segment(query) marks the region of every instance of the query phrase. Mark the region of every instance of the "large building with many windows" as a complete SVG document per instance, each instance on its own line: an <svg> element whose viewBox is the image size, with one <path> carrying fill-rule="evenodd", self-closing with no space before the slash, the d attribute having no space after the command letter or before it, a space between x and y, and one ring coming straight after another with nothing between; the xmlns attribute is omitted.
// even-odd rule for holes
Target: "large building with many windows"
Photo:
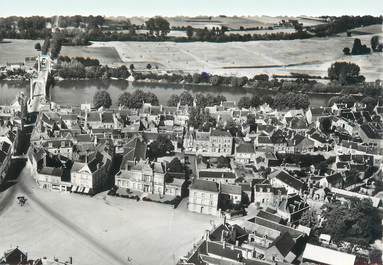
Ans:
<svg viewBox="0 0 383 265"><path fill-rule="evenodd" d="M218 216L220 212L219 212L218 208L219 192L219 188L218 183L210 181L203 180L197 179L190 187L189 198L189 202L188 207L189 211Z"/></svg>

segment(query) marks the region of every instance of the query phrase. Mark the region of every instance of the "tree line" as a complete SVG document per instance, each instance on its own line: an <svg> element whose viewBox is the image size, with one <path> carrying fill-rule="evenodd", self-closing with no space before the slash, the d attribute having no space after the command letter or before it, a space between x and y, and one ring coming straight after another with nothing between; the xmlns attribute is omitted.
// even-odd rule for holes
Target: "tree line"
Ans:
<svg viewBox="0 0 383 265"><path fill-rule="evenodd" d="M233 76L225 76L215 75L204 72L184 75L175 73L169 74L159 74L155 72L141 72L135 71L135 67L132 63L128 69L125 65L115 68L108 67L107 65L101 65L97 59L85 58L80 57L72 58L60 56L58 62L57 71L57 75L66 79L108 79L112 78L125 79L132 75L135 81L165 81L169 83L189 85L196 85L239 88L263 90L268 90L285 93L291 92L298 93L331 93L354 94L360 94L374 97L382 95L382 89L378 82L372 83L366 83L364 76L360 74L360 67L354 63L342 62L336 62L329 67L327 77L331 82L324 84L310 79L310 76L302 75L297 75L294 80L279 79L277 78L270 79L268 75L264 74L259 74L249 78L245 76L241 77ZM177 95L171 97L171 105L175 105L178 100Z"/></svg>
<svg viewBox="0 0 383 265"><path fill-rule="evenodd" d="M290 33L280 32L265 34L226 34L228 30L227 26L200 29L189 26L185 27L186 31L186 37L177 37L167 36L171 29L170 24L166 19L158 16L148 19L144 25L133 25L128 19L120 21L106 19L101 16L60 16L59 22L59 26L63 28L62 32L65 36L63 43L69 45L88 45L90 41L175 41L179 42L196 41L226 42L235 41L268 40L281 40L304 39L314 37L330 36L338 33L345 32L353 28L382 23L382 17L364 16L352 16L332 17L330 23L305 28L301 27L297 27L295 32ZM31 17L9 17L0 19L0 37L9 38L43 39L51 34L51 29L46 26L48 23L53 24L56 18L48 18L37 16ZM147 29L148 33L137 33L135 29ZM82 29L77 31L69 28Z"/></svg>

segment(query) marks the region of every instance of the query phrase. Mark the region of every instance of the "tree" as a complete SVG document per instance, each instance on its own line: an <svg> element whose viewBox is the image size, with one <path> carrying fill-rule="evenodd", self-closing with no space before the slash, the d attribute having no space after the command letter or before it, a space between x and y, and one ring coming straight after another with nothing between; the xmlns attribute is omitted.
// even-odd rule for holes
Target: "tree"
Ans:
<svg viewBox="0 0 383 265"><path fill-rule="evenodd" d="M323 132L327 134L329 134L331 131L332 123L332 119L328 117L323 117L325 118L320 119L320 127Z"/></svg>
<svg viewBox="0 0 383 265"><path fill-rule="evenodd" d="M171 161L168 165L167 171L169 172L182 173L184 172L184 167L181 162L176 156L175 158L171 160Z"/></svg>
<svg viewBox="0 0 383 265"><path fill-rule="evenodd" d="M193 29L189 24L186 29L186 34L189 40L190 39L193 37L194 31Z"/></svg>
<svg viewBox="0 0 383 265"><path fill-rule="evenodd" d="M310 101L308 95L304 94L299 94L291 92L284 94L279 94L274 98L273 103L273 107L277 108L278 109L306 109L310 106Z"/></svg>
<svg viewBox="0 0 383 265"><path fill-rule="evenodd" d="M306 226L311 228L316 225L318 221L317 218L317 213L314 211L310 209L305 211L304 211L299 222L301 225Z"/></svg>
<svg viewBox="0 0 383 265"><path fill-rule="evenodd" d="M382 52L383 48L383 41L382 37L381 37L377 35L371 38L371 46L373 51L376 52Z"/></svg>
<svg viewBox="0 0 383 265"><path fill-rule="evenodd" d="M169 155L174 149L174 147L170 139L165 136L161 135L159 135L157 139L150 144L149 143L148 150L148 158L152 160L162 156Z"/></svg>
<svg viewBox="0 0 383 265"><path fill-rule="evenodd" d="M251 98L251 106L255 108L259 107L261 104L261 100L257 95L253 95Z"/></svg>
<svg viewBox="0 0 383 265"><path fill-rule="evenodd" d="M218 104L221 104L222 102L226 102L227 100L225 96L221 95L217 95L214 100L216 100L214 101Z"/></svg>
<svg viewBox="0 0 383 265"><path fill-rule="evenodd" d="M197 73L194 73L192 77L192 82L195 83L196 83L196 84L201 82L201 75Z"/></svg>
<svg viewBox="0 0 383 265"><path fill-rule="evenodd" d="M145 22L146 26L152 36L154 32L157 37L162 36L166 36L170 31L170 26L169 22L165 19L159 16L155 16L157 17L151 18Z"/></svg>
<svg viewBox="0 0 383 265"><path fill-rule="evenodd" d="M159 104L157 96L153 93L151 92L144 92L141 90L136 90L131 96L129 101L127 101L128 103L127 107L130 108L135 109L139 109L142 107L143 103L149 103L152 105L157 105Z"/></svg>
<svg viewBox="0 0 383 265"><path fill-rule="evenodd" d="M50 45L51 51L51 58L54 59L58 58L59 55L61 51L63 39L64 39L63 35L59 32L58 32L54 34Z"/></svg>
<svg viewBox="0 0 383 265"><path fill-rule="evenodd" d="M132 95L128 92L123 92L125 93L121 94L118 100L118 104L119 106L130 107L131 105L131 101Z"/></svg>
<svg viewBox="0 0 383 265"><path fill-rule="evenodd" d="M372 50L365 45L362 45L361 40L357 38L353 40L355 41L354 42L351 53L353 55L358 55L369 54L371 51Z"/></svg>
<svg viewBox="0 0 383 265"><path fill-rule="evenodd" d="M350 50L351 49L347 47L346 46L343 50L344 55L351 55Z"/></svg>
<svg viewBox="0 0 383 265"><path fill-rule="evenodd" d="M274 102L274 98L269 95L266 95L262 97L261 102L266 103L271 107L272 106Z"/></svg>
<svg viewBox="0 0 383 265"><path fill-rule="evenodd" d="M239 128L235 122L231 120L227 122L225 128L224 128L225 130L230 132L230 133L233 137L242 136L241 130Z"/></svg>
<svg viewBox="0 0 383 265"><path fill-rule="evenodd" d="M37 44L36 42L34 47L37 51L41 51L41 44L38 42Z"/></svg>
<svg viewBox="0 0 383 265"><path fill-rule="evenodd" d="M221 85L222 79L223 78L217 75L213 75L215 76L211 76L209 82L210 80L211 85L216 86L218 86L220 83Z"/></svg>
<svg viewBox="0 0 383 265"><path fill-rule="evenodd" d="M185 91L180 94L179 99L181 103L181 105L184 105L193 106L194 99L192 95L189 92Z"/></svg>
<svg viewBox="0 0 383 265"><path fill-rule="evenodd" d="M189 119L188 124L193 127L193 128L198 129L205 131L209 131L210 129L216 125L216 120L210 116L209 112L206 110L202 108L196 108L192 107L189 114Z"/></svg>
<svg viewBox="0 0 383 265"><path fill-rule="evenodd" d="M51 39L47 38L44 40L44 42L41 48L41 52L43 55L47 54L50 47L50 40Z"/></svg>
<svg viewBox="0 0 383 265"><path fill-rule="evenodd" d="M356 102L355 98L351 95L346 95L342 96L335 96L330 98L328 104L330 106L331 106L335 103L340 103L345 104L349 107L350 107Z"/></svg>
<svg viewBox="0 0 383 265"><path fill-rule="evenodd" d="M180 99L178 95L173 94L173 96L172 94L167 102L167 106L171 106L173 107L177 106L180 101Z"/></svg>
<svg viewBox="0 0 383 265"><path fill-rule="evenodd" d="M367 199L350 198L348 204L329 203L324 206L325 210L323 214L325 221L323 225L322 233L330 234L334 242L347 241L356 244L360 244L366 246L373 242L377 239L381 239L382 233L381 218L377 209L372 204L371 200Z"/></svg>
<svg viewBox="0 0 383 265"><path fill-rule="evenodd" d="M269 76L266 74L257 74L259 75L255 75L253 78L254 80L261 81L269 81Z"/></svg>
<svg viewBox="0 0 383 265"><path fill-rule="evenodd" d="M360 102L360 103L365 104L367 109L371 112L372 112L376 105L378 100L375 98L368 96L366 97L364 97Z"/></svg>
<svg viewBox="0 0 383 265"><path fill-rule="evenodd" d="M243 109L241 108L249 109L251 107L252 103L251 98L250 98L246 96L240 98L237 104L238 108Z"/></svg>
<svg viewBox="0 0 383 265"><path fill-rule="evenodd" d="M357 65L353 63L341 62L334 62L328 70L328 77L332 80L336 80L340 82L342 84L352 84L364 81L364 77L359 75L360 71L360 67Z"/></svg>
<svg viewBox="0 0 383 265"><path fill-rule="evenodd" d="M152 68L151 64L147 64L146 68L149 70Z"/></svg>
<svg viewBox="0 0 383 265"><path fill-rule="evenodd" d="M230 166L230 159L226 157L222 156L221 156L217 158L217 168L229 168Z"/></svg>
<svg viewBox="0 0 383 265"><path fill-rule="evenodd" d="M145 102L148 103L149 103L154 106L158 106L159 105L159 101L157 96L154 93L150 92L146 92L145 95Z"/></svg>
<svg viewBox="0 0 383 265"><path fill-rule="evenodd" d="M94 107L96 108L105 107L103 108L108 108L112 105L112 101L110 95L107 91L103 90L96 92L96 93L93 98Z"/></svg>
<svg viewBox="0 0 383 265"><path fill-rule="evenodd" d="M134 71L135 67L134 68L134 64L130 64L129 69L131 70L129 71Z"/></svg>

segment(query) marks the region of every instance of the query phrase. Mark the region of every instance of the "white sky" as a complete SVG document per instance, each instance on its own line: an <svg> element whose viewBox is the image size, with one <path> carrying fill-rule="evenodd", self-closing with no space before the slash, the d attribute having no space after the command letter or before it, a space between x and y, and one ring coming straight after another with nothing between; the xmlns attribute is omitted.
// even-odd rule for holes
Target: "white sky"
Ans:
<svg viewBox="0 0 383 265"><path fill-rule="evenodd" d="M0 0L0 16L21 15L19 16L42 15L46 16L57 15L73 15L77 14L84 15L129 16L152 16L156 15L169 16L183 15L185 16L208 15L268 15L272 16L285 15L289 15L293 16L304 15L316 16L321 15L379 15L383 14L383 0L276 0L101 0L63 0L59 1L49 0Z"/></svg>

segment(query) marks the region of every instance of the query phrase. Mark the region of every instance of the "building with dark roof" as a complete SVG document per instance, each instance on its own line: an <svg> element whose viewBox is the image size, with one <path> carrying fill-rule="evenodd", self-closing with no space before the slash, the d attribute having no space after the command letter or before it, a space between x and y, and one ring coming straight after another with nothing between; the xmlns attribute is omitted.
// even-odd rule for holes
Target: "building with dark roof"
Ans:
<svg viewBox="0 0 383 265"><path fill-rule="evenodd" d="M216 182L199 179L196 179L192 184L189 189L190 190L189 195L189 202L188 207L189 211L217 216L220 215L220 211L218 210L219 186Z"/></svg>
<svg viewBox="0 0 383 265"><path fill-rule="evenodd" d="M250 164L254 163L255 155L255 149L253 143L247 143L243 142L236 146L235 151L235 160L237 163L246 164Z"/></svg>
<svg viewBox="0 0 383 265"><path fill-rule="evenodd" d="M229 183L234 184L236 179L236 176L234 172L225 170L226 171L222 170L216 169L218 170L200 170L198 173L198 178L202 180L206 180L211 181L223 183Z"/></svg>
<svg viewBox="0 0 383 265"><path fill-rule="evenodd" d="M291 193L299 194L302 190L304 187L304 183L300 180L290 175L290 174L283 170L277 170L269 175L269 178L272 185L278 187L283 187L287 190L288 194L293 194Z"/></svg>

